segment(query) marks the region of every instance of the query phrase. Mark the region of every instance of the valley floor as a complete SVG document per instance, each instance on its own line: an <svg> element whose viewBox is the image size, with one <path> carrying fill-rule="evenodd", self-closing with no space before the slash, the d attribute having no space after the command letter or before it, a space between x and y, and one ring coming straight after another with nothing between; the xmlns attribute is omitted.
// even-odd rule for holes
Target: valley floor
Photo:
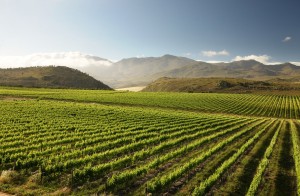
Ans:
<svg viewBox="0 0 300 196"><path fill-rule="evenodd" d="M127 91L136 92L140 91L146 87L147 86L136 86L138 87L133 87L123 88L115 89L118 91Z"/></svg>

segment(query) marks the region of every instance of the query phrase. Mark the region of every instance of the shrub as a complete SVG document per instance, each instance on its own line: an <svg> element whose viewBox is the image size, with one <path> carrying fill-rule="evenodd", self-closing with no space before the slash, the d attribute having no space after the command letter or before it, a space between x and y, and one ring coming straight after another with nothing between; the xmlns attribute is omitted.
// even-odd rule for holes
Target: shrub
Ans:
<svg viewBox="0 0 300 196"><path fill-rule="evenodd" d="M6 184L18 184L20 182L21 178L20 174L17 172L13 170L3 170L0 177L0 182Z"/></svg>

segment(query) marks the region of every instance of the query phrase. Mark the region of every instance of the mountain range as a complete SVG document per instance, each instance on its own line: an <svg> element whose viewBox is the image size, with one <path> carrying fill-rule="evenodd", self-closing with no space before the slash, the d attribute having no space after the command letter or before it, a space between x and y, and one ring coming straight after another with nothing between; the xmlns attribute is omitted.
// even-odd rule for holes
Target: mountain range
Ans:
<svg viewBox="0 0 300 196"><path fill-rule="evenodd" d="M293 77L300 76L300 67L290 63L286 63L274 65L266 65L254 60L245 60L226 63L209 63L193 60L188 58L169 55L165 55L160 57L133 58L123 59L108 66L87 66L79 68L82 71L87 73L97 79L102 81L110 86L114 88L119 88L137 86L144 86L162 77L172 77L181 78L218 77L241 78L256 80L268 80L276 78L288 79Z"/></svg>
<svg viewBox="0 0 300 196"><path fill-rule="evenodd" d="M159 57L131 58L123 59L117 62L113 62L104 58L92 55L87 55L77 52L71 52L69 53L55 53L37 54L28 56L24 62L19 59L16 62L21 62L29 66L41 65L41 61L44 65L67 66L79 70L89 75L113 88L121 88L141 86L145 86L161 77L184 78L208 78L212 77L227 78L241 78L255 80L283 80L297 81L300 76L300 66L297 66L291 63L285 63L274 65L267 65L254 60L245 60L226 63L209 63L200 61L196 61L188 58L170 55L166 55ZM32 82L27 79L25 83L31 85L35 84L32 78ZM1 84L5 84L4 75L1 81ZM55 86L54 84L46 83L51 86ZM9 62L15 62L12 58ZM45 72L46 76L49 74ZM42 83L45 84L44 80Z"/></svg>

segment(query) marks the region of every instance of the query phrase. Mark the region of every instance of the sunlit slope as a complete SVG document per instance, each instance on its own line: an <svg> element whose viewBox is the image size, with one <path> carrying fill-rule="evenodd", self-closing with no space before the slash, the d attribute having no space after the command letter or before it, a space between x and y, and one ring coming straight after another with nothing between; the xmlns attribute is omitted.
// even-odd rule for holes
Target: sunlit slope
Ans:
<svg viewBox="0 0 300 196"><path fill-rule="evenodd" d="M0 86L10 86L33 87L56 88L67 88L90 89L101 89L106 90L111 88L108 86L88 75L75 69L70 68L62 66L49 66L45 67L36 67L18 68L4 69L0 69Z"/></svg>

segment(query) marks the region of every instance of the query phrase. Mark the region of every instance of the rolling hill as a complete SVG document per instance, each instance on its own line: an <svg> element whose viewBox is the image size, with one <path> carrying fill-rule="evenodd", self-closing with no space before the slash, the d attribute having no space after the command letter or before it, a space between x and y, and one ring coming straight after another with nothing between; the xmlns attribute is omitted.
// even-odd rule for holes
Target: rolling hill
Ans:
<svg viewBox="0 0 300 196"><path fill-rule="evenodd" d="M150 92L210 92L219 92L242 93L247 93L261 91L276 91L281 90L279 91L292 90L300 90L300 86L296 83L292 83L287 81L283 79L278 80L262 81L255 81L246 79L238 78L173 78L163 77L151 83L145 88L141 91Z"/></svg>
<svg viewBox="0 0 300 196"><path fill-rule="evenodd" d="M67 88L90 89L103 89L107 90L111 88L105 84L95 79L87 74L81 72L75 69L70 68L62 66L49 66L45 67L38 67L18 68L0 69L0 86L9 86L32 87L36 87L59 88Z"/></svg>

